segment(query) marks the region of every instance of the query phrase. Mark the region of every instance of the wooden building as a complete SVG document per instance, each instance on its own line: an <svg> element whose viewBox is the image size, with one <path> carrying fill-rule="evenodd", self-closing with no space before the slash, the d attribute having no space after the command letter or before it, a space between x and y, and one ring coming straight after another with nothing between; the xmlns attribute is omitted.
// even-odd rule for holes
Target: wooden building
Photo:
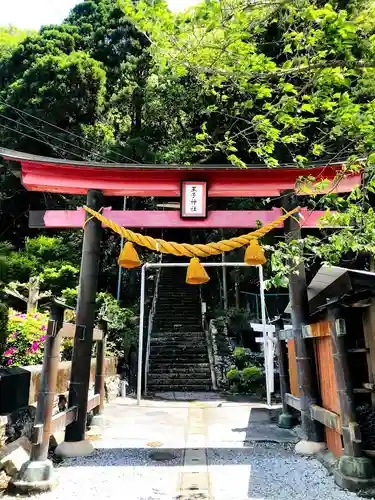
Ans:
<svg viewBox="0 0 375 500"><path fill-rule="evenodd" d="M339 460L339 466L335 477L338 484L353 490L361 489L367 483L372 482L375 472L368 457L375 454L375 424L372 433L372 421L375 422L375 273L335 267L322 266L308 287L309 324L302 326L302 342L313 350L313 366L311 372L315 380L311 381L316 388L316 400L311 403L309 410L311 419L318 422L323 426L325 442L328 448ZM299 373L296 340L290 330L281 330L279 351L283 351L287 342L287 371L282 389L283 393L284 410L290 407L301 412L302 384L303 374ZM356 464L355 475L347 464ZM290 304L285 312L292 312Z"/></svg>

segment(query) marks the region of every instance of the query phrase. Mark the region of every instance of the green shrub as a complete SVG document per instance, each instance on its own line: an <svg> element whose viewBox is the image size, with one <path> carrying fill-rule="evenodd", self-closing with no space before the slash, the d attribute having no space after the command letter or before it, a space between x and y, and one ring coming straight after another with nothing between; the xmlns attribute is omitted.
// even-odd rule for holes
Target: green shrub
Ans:
<svg viewBox="0 0 375 500"><path fill-rule="evenodd" d="M231 368L227 373L227 378L229 382L233 382L236 381L236 382L240 381L240 373L238 369L234 368Z"/></svg>
<svg viewBox="0 0 375 500"><path fill-rule="evenodd" d="M0 360L3 355L6 347L6 346L8 334L8 309L6 305L2 303L0 303Z"/></svg>
<svg viewBox="0 0 375 500"><path fill-rule="evenodd" d="M43 360L44 343L47 337L47 327L48 319L47 315L39 313L22 314L10 309L8 323L6 343L2 361L3 365L8 366L23 366L41 364Z"/></svg>
<svg viewBox="0 0 375 500"><path fill-rule="evenodd" d="M226 374L230 390L235 393L241 392L241 372L236 368L232 368Z"/></svg>
<svg viewBox="0 0 375 500"><path fill-rule="evenodd" d="M241 381L240 383L242 387L244 392L248 393L252 393L256 392L259 388L260 383L262 379L262 374L260 368L255 366L251 366L243 369L241 373Z"/></svg>
<svg viewBox="0 0 375 500"><path fill-rule="evenodd" d="M121 307L116 299L109 293L102 292L97 295L96 303L97 305L97 320L103 319L107 321L108 328L107 351L112 354L126 357L132 345L136 343L136 325L135 321L136 317L131 309Z"/></svg>
<svg viewBox="0 0 375 500"><path fill-rule="evenodd" d="M233 352L232 357L233 355L233 361L236 367L240 370L241 370L245 367L248 360L248 356L244 347L236 347Z"/></svg>
<svg viewBox="0 0 375 500"><path fill-rule="evenodd" d="M247 394L253 394L258 392L262 381L262 373L260 368L253 366L247 366L243 370L239 370L236 368L231 368L226 374L230 390L233 392L237 392Z"/></svg>

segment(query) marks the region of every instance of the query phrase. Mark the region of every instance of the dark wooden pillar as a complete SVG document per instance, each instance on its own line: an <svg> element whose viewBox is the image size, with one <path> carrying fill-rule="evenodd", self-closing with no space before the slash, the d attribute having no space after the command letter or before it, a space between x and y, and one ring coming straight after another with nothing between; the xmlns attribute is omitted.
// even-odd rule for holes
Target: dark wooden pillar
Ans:
<svg viewBox="0 0 375 500"><path fill-rule="evenodd" d="M309 310L305 272L305 268L302 262L297 269L293 269L289 276L289 291L292 314L293 333L295 342L296 357L301 406L301 423L308 441L319 442L323 442L324 438L323 425L311 418L310 409L312 404L317 404L317 377L314 359L314 353L312 339L304 339L302 333L304 326L309 324ZM286 235L288 240L300 239L301 232L297 214L286 220L284 226ZM286 211L290 211L298 205L294 191L283 192L283 207Z"/></svg>
<svg viewBox="0 0 375 500"><path fill-rule="evenodd" d="M94 321L95 317L95 305L100 257L100 246L102 230L101 223L86 213L86 223L84 233L78 299L76 319L76 329L73 352L71 376L69 392L69 407L77 405L78 409L77 420L69 425L66 429L65 438L66 442L76 442L85 440L88 397L91 363ZM89 190L87 198L87 206L98 211L103 205L104 201L103 192L96 190Z"/></svg>
<svg viewBox="0 0 375 500"><path fill-rule="evenodd" d="M365 456L363 452L361 434L359 426L357 422L354 399L351 374L348 364L347 350L345 344L345 336L346 330L343 324L339 329L336 321L340 319L340 310L338 306L333 305L328 307L328 318L330 322L330 327L332 351L338 396L339 396L340 409L341 429L344 446L344 454L340 457L337 468L334 473L335 482L340 486L351 491L365 490L369 485L371 488L374 483L375 470L371 459Z"/></svg>
<svg viewBox="0 0 375 500"><path fill-rule="evenodd" d="M288 366L288 356L286 344L286 340L280 339L280 332L284 326L283 321L280 317L275 323L277 342L277 353L279 365L280 390L280 394L282 401L282 414L280 415L278 425L283 428L289 428L293 427L293 417L287 404L285 400L285 394L290 392L290 386Z"/></svg>
<svg viewBox="0 0 375 500"><path fill-rule="evenodd" d="M45 344L43 367L41 379L41 385L38 397L35 421L33 432L33 444L30 457L31 461L46 461L48 457L49 444L51 433L51 426L54 402L56 395L56 389L59 361L60 363L60 354L61 336L57 334L63 325L64 315L64 307L57 304L52 304L50 311L50 315L48 324L47 337Z"/></svg>
<svg viewBox="0 0 375 500"><path fill-rule="evenodd" d="M44 350L43 370L41 377L41 384L38 396L36 413L34 426L32 430L32 447L29 461L22 468L18 476L12 484L14 491L22 495L50 491L56 483L54 477L54 473L52 461L48 460L49 445L52 428L52 418L54 402L56 394L56 387L60 354L61 336L59 332L63 325L64 309L62 305L54 303L51 307L46 340Z"/></svg>
<svg viewBox="0 0 375 500"><path fill-rule="evenodd" d="M345 455L355 457L363 457L360 431L356 418L353 389L348 365L347 352L345 346L345 335L339 335L336 326L336 320L340 319L340 309L337 307L332 307L328 309L328 318L330 322L330 329L332 346L332 350L338 395L340 404L340 413L342 434L344 445L344 451Z"/></svg>

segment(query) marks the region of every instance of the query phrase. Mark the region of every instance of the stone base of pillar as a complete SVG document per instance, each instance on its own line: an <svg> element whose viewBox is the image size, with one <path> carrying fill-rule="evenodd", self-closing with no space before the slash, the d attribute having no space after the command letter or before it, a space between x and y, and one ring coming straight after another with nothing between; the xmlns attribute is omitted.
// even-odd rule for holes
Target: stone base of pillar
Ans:
<svg viewBox="0 0 375 500"><path fill-rule="evenodd" d="M18 475L11 483L11 488L15 493L28 494L51 491L57 484L57 482L52 462L49 460L44 461L29 461L23 466Z"/></svg>
<svg viewBox="0 0 375 500"><path fill-rule="evenodd" d="M278 421L278 425L280 428L289 429L293 428L295 424L295 419L294 419L292 414L288 413L281 413L279 416Z"/></svg>
<svg viewBox="0 0 375 500"><path fill-rule="evenodd" d="M358 491L375 485L375 469L373 465L372 460L366 457L355 457L343 456L339 459L338 468L334 474L335 482L341 487L353 491Z"/></svg>
<svg viewBox="0 0 375 500"><path fill-rule="evenodd" d="M90 426L105 427L108 425L108 421L104 416L100 415L94 415L90 423Z"/></svg>
<svg viewBox="0 0 375 500"><path fill-rule="evenodd" d="M71 458L73 457L88 456L95 450L91 442L92 441L85 440L75 442L71 442L65 441L58 445L55 451L55 455L61 458Z"/></svg>
<svg viewBox="0 0 375 500"><path fill-rule="evenodd" d="M312 456L326 449L326 443L322 442L315 442L311 441L301 440L296 444L295 448L295 452L302 455L308 456Z"/></svg>

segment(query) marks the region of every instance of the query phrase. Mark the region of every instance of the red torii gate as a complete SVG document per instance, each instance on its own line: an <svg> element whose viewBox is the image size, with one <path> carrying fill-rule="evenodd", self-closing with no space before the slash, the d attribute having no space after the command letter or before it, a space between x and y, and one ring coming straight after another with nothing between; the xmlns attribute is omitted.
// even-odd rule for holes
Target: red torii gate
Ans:
<svg viewBox="0 0 375 500"><path fill-rule="evenodd" d="M296 189L296 183L301 176L315 178L317 183L327 179L330 183L316 192L320 193L333 192L344 193L349 192L361 183L361 174L344 175L338 180L337 176L342 171L342 163L326 165L318 164L309 168L301 169L288 165L275 169L270 169L260 165L250 165L248 169L240 169L231 165L149 165L83 162L56 159L27 154L0 148L0 154L5 160L16 161L21 165L22 183L26 189L33 191L78 195L87 194L89 190L100 190L105 196L162 197L180 197L182 182L190 180L208 182L208 197L277 197L284 191ZM277 208L267 211L210 211L206 219L192 220L182 220L178 211L111 211L111 208L104 208L104 213L117 223L130 228L139 227L145 228L172 227L205 228L255 228L257 221L267 224L279 216L282 212ZM82 208L75 211L31 211L30 216L30 227L63 228L82 227L85 216ZM325 212L319 211L309 212L302 209L301 226L307 228L317 227L318 220Z"/></svg>
<svg viewBox="0 0 375 500"><path fill-rule="evenodd" d="M181 183L185 181L207 181L209 197L276 197L287 191L295 191L298 180L301 176L315 178L317 182L327 179L330 183L321 192L349 192L361 182L361 174L339 175L342 170L342 163L330 165L318 164L303 170L287 165L273 170L260 165L241 170L231 165L147 165L81 162L43 157L0 148L0 156L21 166L19 170L24 188L34 191L78 195L87 194L87 206L95 210L103 208L105 196L180 197ZM78 302L69 399L69 407L73 403L78 406L78 418L66 428L65 442L59 447L63 456L74 456L90 452L90 444L85 439L91 348L93 336L95 299L99 267L101 226L97 220L85 216L82 208L75 211L39 211L30 213L30 225L34 227L63 228L82 227L85 221ZM182 220L178 211L113 211L109 208L104 208L106 215L120 224L129 227L185 227L204 228L223 227L248 228L255 227L258 220L267 225L281 214L279 208L268 211L211 211L205 219L193 220ZM308 214L300 226L315 227L322 212L317 211ZM78 334L83 324L85 332L84 336ZM47 457L41 456L39 462L46 461Z"/></svg>

